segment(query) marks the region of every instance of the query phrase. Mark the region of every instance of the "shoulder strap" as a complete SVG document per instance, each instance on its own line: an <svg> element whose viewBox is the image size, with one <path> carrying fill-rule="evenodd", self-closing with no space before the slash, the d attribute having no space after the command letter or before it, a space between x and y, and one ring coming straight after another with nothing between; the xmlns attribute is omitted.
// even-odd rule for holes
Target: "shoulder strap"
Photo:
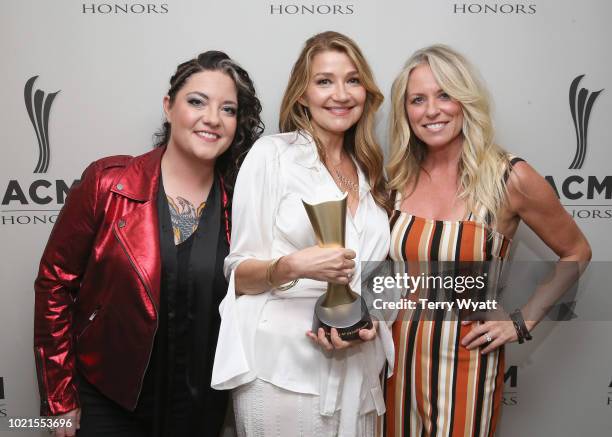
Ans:
<svg viewBox="0 0 612 437"><path fill-rule="evenodd" d="M509 162L504 172L504 183L506 183L509 177L514 165L515 165L519 162L526 161L518 156L508 155ZM486 216L485 217L485 222L487 226L491 226L492 224L492 219L491 214L487 212Z"/></svg>
<svg viewBox="0 0 612 437"><path fill-rule="evenodd" d="M392 190L390 194L390 198L393 199L394 205L394 209L399 210L400 208L401 203L402 199L401 194L398 190Z"/></svg>
<svg viewBox="0 0 612 437"><path fill-rule="evenodd" d="M519 157L515 156L509 156L509 163L505 171L504 176L504 182L508 182L507 181L513 168L513 166L519 162L525 162L525 160Z"/></svg>

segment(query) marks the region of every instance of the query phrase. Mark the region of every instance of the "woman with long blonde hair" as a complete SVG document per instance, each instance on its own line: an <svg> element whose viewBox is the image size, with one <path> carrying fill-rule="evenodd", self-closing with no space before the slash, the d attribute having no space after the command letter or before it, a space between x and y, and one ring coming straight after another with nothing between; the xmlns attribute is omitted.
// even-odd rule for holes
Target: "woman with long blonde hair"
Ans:
<svg viewBox="0 0 612 437"><path fill-rule="evenodd" d="M563 261L587 261L591 255L589 244L574 222L561 205L548 183L522 159L511 156L495 143L487 92L471 65L463 56L446 46L435 45L417 51L411 56L393 84L390 137L392 154L388 168L389 184L395 199L395 209L392 215L390 257L397 261L476 261L485 261L498 266L507 258L510 244L520 221L524 221ZM401 311L393 327L393 335L396 352L393 375L388 379L386 394L387 415L384 426L387 436L451 436L494 435L499 416L503 387L504 343L530 340L532 330L545 314L541 294L508 316L491 317L483 323L462 320L456 312Z"/></svg>
<svg viewBox="0 0 612 437"><path fill-rule="evenodd" d="M383 99L364 56L352 39L335 32L325 32L308 39L294 66L282 102L280 114L280 134L263 137L255 145L244 161L235 187L231 249L224 266L231 285L222 307L222 323L212 381L215 388L232 389L238 435L371 436L374 431L375 415L384 413L384 402L378 377L385 360L385 347L376 329L387 330L383 324L360 330L357 341L346 341L332 328L329 338L322 329L311 333L315 302L325 291L327 282L349 284L354 291L360 292L360 261L382 261L387 257L389 238L383 170L383 155L373 133L374 115ZM320 248L302 202L314 204L344 197L348 198L345 248ZM390 333L386 332L386 353L392 352Z"/></svg>

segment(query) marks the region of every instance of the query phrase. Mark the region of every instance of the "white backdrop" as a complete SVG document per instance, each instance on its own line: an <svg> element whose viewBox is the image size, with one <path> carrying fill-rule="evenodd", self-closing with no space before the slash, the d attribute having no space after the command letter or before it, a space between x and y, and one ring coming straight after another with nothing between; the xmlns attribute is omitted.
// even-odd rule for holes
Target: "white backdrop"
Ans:
<svg viewBox="0 0 612 437"><path fill-rule="evenodd" d="M0 416L34 416L39 411L32 348L33 279L56 212L61 206L55 187L72 183L91 160L113 154L139 154L151 149L152 135L162 122L162 98L177 64L207 49L225 50L251 73L262 101L267 134L276 132L279 104L291 67L305 39L318 31L335 30L348 34L358 42L370 62L380 87L388 98L391 82L409 55L422 46L441 41L464 52L482 72L496 104L495 115L498 142L527 161L556 184L562 200L592 244L595 261L612 261L612 184L610 118L612 111L612 64L608 45L612 35L607 21L612 14L612 3L604 0L461 1L441 0L198 0L87 1L5 0L0 5L0 45L2 55L0 136L2 147L0 166L0 275ZM540 325L531 344L510 346L507 362L510 376L506 384L505 403L500 436L608 436L612 422L612 329L609 293L587 293L584 304L604 309L599 318ZM583 168L569 170L577 147L575 128L570 111L569 86L578 75L584 75L579 85L592 92L604 89L591 108ZM49 145L48 171L34 174L39 157L39 142L24 102L25 83L36 75L32 93L39 89L47 95L59 91L50 107L46 135L41 112L41 143ZM554 255L522 225L514 242L516 260L554 259ZM388 100L380 114L379 134L385 145ZM588 180L611 187L588 195ZM583 178L569 184L564 195L563 182L574 175Z"/></svg>

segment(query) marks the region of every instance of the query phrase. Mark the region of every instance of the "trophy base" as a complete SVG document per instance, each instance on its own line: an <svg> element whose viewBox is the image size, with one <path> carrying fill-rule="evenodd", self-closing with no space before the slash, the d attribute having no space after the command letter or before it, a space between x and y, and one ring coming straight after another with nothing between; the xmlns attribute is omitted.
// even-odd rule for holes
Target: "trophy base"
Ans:
<svg viewBox="0 0 612 437"><path fill-rule="evenodd" d="M373 326L364 298L355 293L356 298L353 302L332 307L324 307L322 304L326 296L325 294L319 297L315 305L312 330L315 334L319 328L323 328L327 337L330 338L330 332L332 327L336 329L341 339L346 341L360 339L359 334L359 329L369 329Z"/></svg>

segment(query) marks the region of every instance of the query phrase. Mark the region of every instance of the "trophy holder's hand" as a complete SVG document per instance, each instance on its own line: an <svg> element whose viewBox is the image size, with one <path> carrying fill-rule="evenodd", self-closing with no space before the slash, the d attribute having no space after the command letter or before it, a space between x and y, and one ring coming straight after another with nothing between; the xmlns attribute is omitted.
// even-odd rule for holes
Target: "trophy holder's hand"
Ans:
<svg viewBox="0 0 612 437"><path fill-rule="evenodd" d="M325 247L313 246L295 252L284 257L289 265L290 271L294 272L293 276L297 278L304 278L340 284L348 284L355 271L355 261L356 253L352 250L339 247Z"/></svg>
<svg viewBox="0 0 612 437"><path fill-rule="evenodd" d="M373 325L371 329L363 329L359 330L359 340L354 340L346 341L341 339L336 328L331 328L329 338L327 337L323 328L319 328L316 336L310 329L306 334L313 342L317 344L323 349L327 351L346 349L347 348L363 342L364 341L370 341L376 338L377 334L378 320L372 320Z"/></svg>

